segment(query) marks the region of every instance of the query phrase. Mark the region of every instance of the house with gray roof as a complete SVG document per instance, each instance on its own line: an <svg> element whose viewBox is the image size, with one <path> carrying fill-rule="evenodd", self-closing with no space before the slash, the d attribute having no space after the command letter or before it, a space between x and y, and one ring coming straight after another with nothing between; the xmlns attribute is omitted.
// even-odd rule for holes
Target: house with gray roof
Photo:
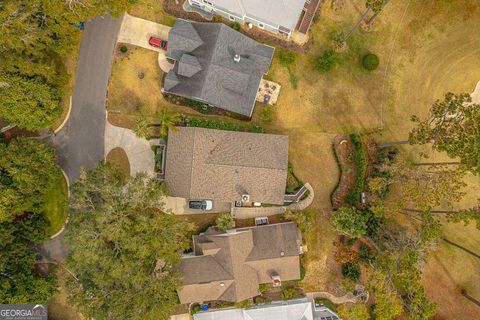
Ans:
<svg viewBox="0 0 480 320"><path fill-rule="evenodd" d="M193 237L193 252L182 257L180 265L180 271L183 276L183 285L178 291L179 298L181 303L190 303L212 301L218 300L223 301L237 302L254 297L260 294L259 285L263 283L270 283L281 287L281 281L300 279L300 261L299 256L303 251L301 246L302 242L301 234L294 222L283 223L253 227L235 229L224 232L210 228L204 233Z"/></svg>
<svg viewBox="0 0 480 320"><path fill-rule="evenodd" d="M166 57L175 61L173 69L166 74L162 90L163 92L178 95L249 117L252 116L256 97L262 76L268 72L274 52L274 48L257 42L221 23L199 23L178 19L170 31Z"/></svg>
<svg viewBox="0 0 480 320"><path fill-rule="evenodd" d="M216 202L233 204L240 201L275 204L283 205L288 168L288 136L282 135L264 134L218 130L192 127L178 127L176 131L169 132L166 154L165 181L170 191L170 196L188 199L207 199L212 200L215 207Z"/></svg>
<svg viewBox="0 0 480 320"><path fill-rule="evenodd" d="M340 320L337 314L323 305L318 304L312 299L303 298L285 301L277 301L266 304L258 305L248 308L232 308L204 311L194 314L194 320Z"/></svg>
<svg viewBox="0 0 480 320"><path fill-rule="evenodd" d="M188 0L189 6L202 11L208 14L217 14L233 22L252 25L264 30L285 36L289 38L295 30L304 34L308 33L310 26L322 0L223 0Z"/></svg>

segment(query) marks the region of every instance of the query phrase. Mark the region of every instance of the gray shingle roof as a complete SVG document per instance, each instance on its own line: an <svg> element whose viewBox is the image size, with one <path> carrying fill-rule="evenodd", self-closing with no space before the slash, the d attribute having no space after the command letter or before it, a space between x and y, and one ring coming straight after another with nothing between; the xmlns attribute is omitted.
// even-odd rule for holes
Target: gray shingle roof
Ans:
<svg viewBox="0 0 480 320"><path fill-rule="evenodd" d="M169 72L177 75L180 82L172 87L163 85L165 91L190 98L200 100L218 107L250 117L252 113L259 84L263 74L267 73L273 56L274 48L258 43L222 23L204 23L190 22L179 19L172 28L169 35L169 43L167 53L167 57L177 61L174 68ZM194 70L192 68L192 57L196 58ZM240 61L234 61L234 55L239 55Z"/></svg>
<svg viewBox="0 0 480 320"><path fill-rule="evenodd" d="M240 200L242 195L249 194L252 202L283 204L288 166L288 137L280 135L262 134L226 131L191 127L183 127L174 132L170 132L167 146L166 169L165 180L170 190L171 195L191 199L209 199L220 202L232 202Z"/></svg>
<svg viewBox="0 0 480 320"><path fill-rule="evenodd" d="M294 222L276 224L231 230L226 233L220 232L210 229L205 233L194 237L194 252L195 256L183 257L180 266L180 270L184 278L184 286L178 290L181 303L197 302L214 300L235 301L240 301L259 295L259 283L270 283L272 272L279 274L282 280L292 280L300 278L299 249L301 242L301 236ZM217 251L204 251L205 247L211 248L216 246ZM259 255L259 250L264 252Z"/></svg>

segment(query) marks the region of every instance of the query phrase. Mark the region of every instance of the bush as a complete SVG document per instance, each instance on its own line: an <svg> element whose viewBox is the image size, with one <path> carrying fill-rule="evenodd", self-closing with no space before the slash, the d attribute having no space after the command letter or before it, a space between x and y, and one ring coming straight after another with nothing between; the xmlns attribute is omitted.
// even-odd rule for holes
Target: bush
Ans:
<svg viewBox="0 0 480 320"><path fill-rule="evenodd" d="M282 298L283 300L287 300L294 299L299 297L299 293L293 288L285 288L282 292Z"/></svg>
<svg viewBox="0 0 480 320"><path fill-rule="evenodd" d="M337 210L333 212L331 219L332 223L336 230L345 234L353 238L357 238L362 236L366 234L368 226L367 224L370 217L359 211L354 207L342 207Z"/></svg>
<svg viewBox="0 0 480 320"><path fill-rule="evenodd" d="M323 298L315 298L315 303L322 305L323 305L329 309L334 312L336 312L336 308L335 304L331 301L327 299Z"/></svg>
<svg viewBox="0 0 480 320"><path fill-rule="evenodd" d="M191 308L191 314L193 315L201 311L201 306L197 304L196 306L195 304L195 306Z"/></svg>
<svg viewBox="0 0 480 320"><path fill-rule="evenodd" d="M376 70L379 64L379 59L377 55L373 54L368 54L363 57L362 62L363 67L367 70L371 71Z"/></svg>
<svg viewBox="0 0 480 320"><path fill-rule="evenodd" d="M363 146L363 144L358 136L354 134L351 134L350 137L352 143L353 143L355 150L355 160L357 171L357 175L354 187L351 193L347 196L346 201L351 205L355 205L359 201L360 195L364 188L365 176L367 168L367 162L365 152Z"/></svg>
<svg viewBox="0 0 480 320"><path fill-rule="evenodd" d="M219 214L215 221L216 221L216 226L221 230L226 231L234 228L235 226L235 222L232 215L229 213L223 213Z"/></svg>
<svg viewBox="0 0 480 320"><path fill-rule="evenodd" d="M359 253L356 251L346 246L341 245L335 253L334 255L334 259L337 263L341 264L352 263L357 263L359 259Z"/></svg>
<svg viewBox="0 0 480 320"><path fill-rule="evenodd" d="M360 260L364 262L368 263L372 262L375 258L375 256L372 252L369 247L363 244L360 247Z"/></svg>
<svg viewBox="0 0 480 320"><path fill-rule="evenodd" d="M248 308L249 308L253 305L251 300L250 299L246 299L248 300L245 300L235 303L235 307L239 309Z"/></svg>
<svg viewBox="0 0 480 320"><path fill-rule="evenodd" d="M336 64L338 60L338 57L336 53L333 49L328 49L324 51L324 53L319 57L318 57L315 63L315 69L319 72L326 72L332 69Z"/></svg>
<svg viewBox="0 0 480 320"><path fill-rule="evenodd" d="M259 290L261 294L262 292L262 294L268 290L268 284L264 283L260 284L259 285Z"/></svg>
<svg viewBox="0 0 480 320"><path fill-rule="evenodd" d="M279 52L279 61L282 66L287 67L295 62L296 55L295 54L293 51L285 49L280 49Z"/></svg>
<svg viewBox="0 0 480 320"><path fill-rule="evenodd" d="M240 31L241 27L240 23L236 22L232 22L234 23L230 24L230 27L235 30L238 31Z"/></svg>
<svg viewBox="0 0 480 320"><path fill-rule="evenodd" d="M120 52L125 53L128 51L128 47L124 45L123 44L120 48Z"/></svg>
<svg viewBox="0 0 480 320"><path fill-rule="evenodd" d="M292 212L291 210L287 210L284 214L284 218L287 220L291 220L296 222L298 226L298 227L302 233L306 233L312 230L314 226L315 222L315 217L316 213L313 209L307 208L307 209L300 211Z"/></svg>
<svg viewBox="0 0 480 320"><path fill-rule="evenodd" d="M260 116L260 120L263 122L268 123L272 122L273 118L273 111L272 106L268 105L266 105L261 111Z"/></svg>
<svg viewBox="0 0 480 320"><path fill-rule="evenodd" d="M142 113L135 118L135 121L132 130L138 137L147 139L147 140L151 138L150 132L150 126L147 118Z"/></svg>
<svg viewBox="0 0 480 320"><path fill-rule="evenodd" d="M360 268L359 264L347 263L342 266L341 272L343 276L344 277L353 281L357 281L360 277Z"/></svg>
<svg viewBox="0 0 480 320"><path fill-rule="evenodd" d="M302 281L304 279L306 272L305 268L302 266L300 266L300 281Z"/></svg>

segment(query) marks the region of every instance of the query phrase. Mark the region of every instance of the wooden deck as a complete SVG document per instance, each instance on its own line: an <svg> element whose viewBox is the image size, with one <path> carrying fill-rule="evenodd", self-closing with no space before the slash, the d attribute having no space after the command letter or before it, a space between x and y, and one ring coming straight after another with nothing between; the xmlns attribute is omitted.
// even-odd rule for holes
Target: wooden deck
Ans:
<svg viewBox="0 0 480 320"><path fill-rule="evenodd" d="M305 3L304 8L301 14L296 27L296 30L300 32L301 33L307 34L320 5L323 0L309 0L311 1L306 0Z"/></svg>

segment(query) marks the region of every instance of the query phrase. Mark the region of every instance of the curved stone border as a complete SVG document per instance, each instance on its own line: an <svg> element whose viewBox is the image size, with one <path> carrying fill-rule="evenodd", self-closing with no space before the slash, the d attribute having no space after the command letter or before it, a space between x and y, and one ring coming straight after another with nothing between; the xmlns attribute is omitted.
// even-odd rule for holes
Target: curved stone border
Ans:
<svg viewBox="0 0 480 320"><path fill-rule="evenodd" d="M54 131L55 134L59 132L65 125L69 119L71 113L72 107L72 96L70 96L69 108L67 112L67 114L65 118L58 128L57 127ZM67 185L68 183L68 178L67 180Z"/></svg>
<svg viewBox="0 0 480 320"><path fill-rule="evenodd" d="M68 177L65 172L61 167L59 167L64 177L67 184L67 199L70 199L70 183ZM55 238L64 232L65 227L69 220L68 215L68 210L67 213L67 217L63 226L59 231L50 237L50 239L54 239Z"/></svg>

